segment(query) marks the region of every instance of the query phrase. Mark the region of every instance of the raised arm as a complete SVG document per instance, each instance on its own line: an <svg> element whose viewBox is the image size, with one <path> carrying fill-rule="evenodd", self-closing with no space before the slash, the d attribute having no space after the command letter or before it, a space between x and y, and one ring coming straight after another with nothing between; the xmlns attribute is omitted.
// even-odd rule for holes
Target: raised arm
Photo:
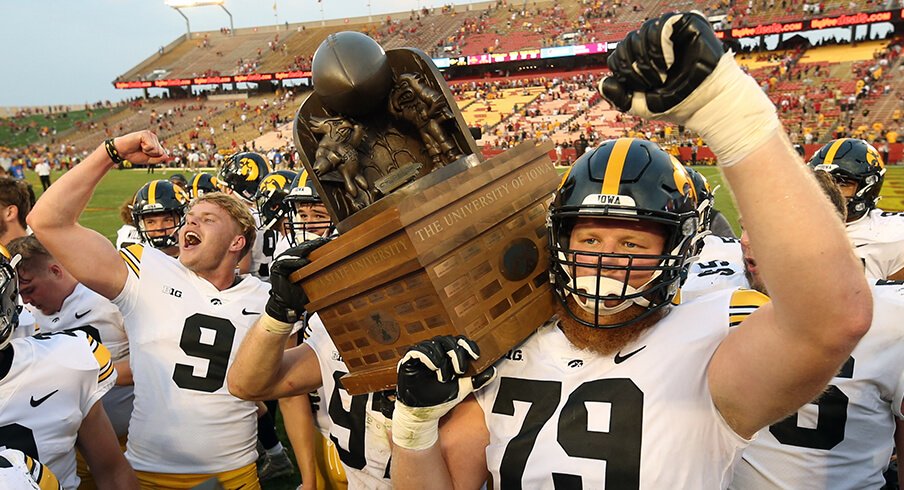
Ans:
<svg viewBox="0 0 904 490"><path fill-rule="evenodd" d="M700 134L714 152L734 193L772 301L734 330L716 351L709 368L709 385L716 405L730 425L744 437L793 411L819 394L871 323L872 300L862 269L853 253L842 226L815 181L793 149L776 114L774 106L756 82L737 66L730 52L726 54L705 18L695 14L668 14L645 23L639 31L629 34L607 61L614 74L601 83L602 94L622 110L648 118L662 119L683 125Z"/></svg>
<svg viewBox="0 0 904 490"><path fill-rule="evenodd" d="M97 185L114 164L106 148L102 144L81 163L58 179L56 183L43 194L27 218L28 224L41 242L56 259L77 279L91 289L109 299L113 299L121 292L127 277L127 267L110 241L99 233L78 223L78 218L85 209ZM166 151L151 131L141 131L113 139L116 150L121 157L135 163L156 163L168 159Z"/></svg>

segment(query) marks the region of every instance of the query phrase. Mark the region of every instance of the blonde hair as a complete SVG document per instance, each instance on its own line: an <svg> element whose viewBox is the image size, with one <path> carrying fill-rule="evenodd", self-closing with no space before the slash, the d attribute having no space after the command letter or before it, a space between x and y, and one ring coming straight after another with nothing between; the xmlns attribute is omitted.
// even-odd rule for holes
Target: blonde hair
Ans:
<svg viewBox="0 0 904 490"><path fill-rule="evenodd" d="M237 198L221 192L212 192L201 195L190 202L186 209L186 213L191 210L194 206L202 202L208 202L217 206L226 211L240 229L240 233L245 237L245 245L241 251L240 258L243 258L250 250L254 243L256 237L257 231L256 225L253 217L247 206Z"/></svg>

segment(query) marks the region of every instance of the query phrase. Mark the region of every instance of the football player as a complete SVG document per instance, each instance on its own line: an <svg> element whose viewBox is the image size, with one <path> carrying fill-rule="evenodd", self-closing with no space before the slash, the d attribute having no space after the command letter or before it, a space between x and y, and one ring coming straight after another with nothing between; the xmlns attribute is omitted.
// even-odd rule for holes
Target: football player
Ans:
<svg viewBox="0 0 904 490"><path fill-rule="evenodd" d="M326 399L323 385L313 393L280 398L279 405L282 410L287 434L291 441L302 476L302 482L310 483L315 472L319 488L340 488L348 484L334 443L329 438L330 423L326 405L318 401ZM267 185L273 175L283 171L273 172L261 183L256 200L263 220L281 233L274 254L278 256L291 246L319 238L332 231L332 221L311 181L308 177L307 170L294 176L289 186L283 186L281 177ZM305 338L310 338L312 327L305 316L302 322L297 323L295 329L303 325ZM292 340L290 335L290 346L301 344L301 339ZM312 407L316 413L316 422L312 411ZM320 429L320 436L314 429Z"/></svg>
<svg viewBox="0 0 904 490"><path fill-rule="evenodd" d="M0 245L6 246L14 239L28 235L26 217L32 208L32 201L25 183L8 177L0 177ZM32 335L37 332L34 318L29 310L21 310L18 325L13 337L23 337ZM19 305L23 304L20 298Z"/></svg>
<svg viewBox="0 0 904 490"><path fill-rule="evenodd" d="M176 173L172 175L168 179L172 184L177 185L183 189L188 189L188 182L184 175L180 173Z"/></svg>
<svg viewBox="0 0 904 490"><path fill-rule="evenodd" d="M289 274L308 263L307 255L328 240L320 238L290 249L275 260L271 268L271 300L265 313L243 342L227 380L230 391L241 398L259 400L292 397L309 393L321 387L323 392L317 416L318 427L334 444L340 458L349 487L374 489L391 488L389 477L390 455L389 433L392 407L388 394L384 392L352 396L345 391L339 380L348 370L318 316L313 314L307 323L311 334L301 345L284 351L286 343L307 300L301 287L288 281ZM343 477L327 470L325 477L332 483Z"/></svg>
<svg viewBox="0 0 904 490"><path fill-rule="evenodd" d="M809 165L815 169L828 172L834 177L847 201L846 231L854 245L856 254L864 261L867 276L881 279L904 280L904 213L887 212L877 207L886 169L882 157L873 146L860 139L844 138L829 142L810 158Z"/></svg>
<svg viewBox="0 0 904 490"><path fill-rule="evenodd" d="M142 242L141 237L138 232L138 230L134 225L134 221L132 215L132 202L135 196L131 196L122 203L119 209L119 215L120 219L123 224L117 231L117 237L115 245L117 249L126 247L130 245Z"/></svg>
<svg viewBox="0 0 904 490"><path fill-rule="evenodd" d="M253 198L260 223L259 229L265 232L265 239L275 240L275 245L264 250L268 254L268 260L288 249L289 245L283 230L286 212L286 205L283 200L296 176L294 172L283 170L274 170L262 179ZM274 400L264 401L266 412L258 418L258 436L265 452L258 464L259 477L261 481L292 474L294 469L288 454L277 437L275 426L276 408L281 405ZM297 328L302 328L300 322Z"/></svg>
<svg viewBox="0 0 904 490"><path fill-rule="evenodd" d="M142 242L160 250L172 257L177 257L179 252L178 233L184 222L185 208L188 202L188 196L183 188L166 180L154 180L143 185L136 194L132 203L131 208L134 225L137 229Z"/></svg>
<svg viewBox="0 0 904 490"><path fill-rule="evenodd" d="M775 488L800 489L845 489L882 488L886 481L883 475L895 445L894 436L896 421L902 417L904 392L904 327L900 320L904 315L904 283L880 280L872 286L874 316L872 325L832 380L825 392L795 413L761 431L743 454L730 487L738 490ZM744 251L744 273L751 286L768 295L749 236L744 231L740 240ZM846 214L845 200L830 177L825 172L816 172L826 177L820 182L843 220ZM897 453L904 451L904 447L898 445Z"/></svg>
<svg viewBox="0 0 904 490"><path fill-rule="evenodd" d="M259 230L254 245L249 256L244 259L240 266L241 272L251 274L266 281L268 276L269 264L272 259L278 235L275 231L260 230L261 220L255 205L254 197L261 182L271 171L270 165L265 156L252 152L239 152L228 157L219 172L218 181L222 191L237 197L244 202L252 214Z"/></svg>
<svg viewBox="0 0 904 490"><path fill-rule="evenodd" d="M9 490L62 490L62 487L56 476L47 466L22 452L14 449L2 449L0 453L0 487Z"/></svg>
<svg viewBox="0 0 904 490"><path fill-rule="evenodd" d="M12 240L9 247L10 253L21 257L17 267L19 290L23 301L33 308L39 333L51 333L79 329L83 330L109 350L117 375L116 385L103 398L104 407L119 440L124 443L132 410L132 377L128 359L129 351L122 316L117 307L108 300L78 282L46 249L33 235Z"/></svg>
<svg viewBox="0 0 904 490"><path fill-rule="evenodd" d="M135 475L119 448L114 432L100 400L114 384L116 377L109 351L83 331L76 331L14 339L12 335L17 319L17 281L14 266L6 249L0 246L0 399L3 405L0 411L0 448L16 449L47 464L59 478L65 490L75 490L79 484L76 468L75 448L79 449L93 469L95 482L100 489L139 488Z"/></svg>
<svg viewBox="0 0 904 490"><path fill-rule="evenodd" d="M220 192L206 194L192 202L179 233L179 259L173 259L155 248L133 245L119 252L101 234L81 226L77 221L97 183L122 157L137 163L157 163L169 159L153 132L143 131L108 140L78 166L59 179L30 214L28 222L46 248L78 281L117 304L123 316L129 341L135 397L126 454L144 488L190 488L216 476L226 489L259 489L255 463L256 405L231 396L225 386L225 376L239 342L265 307L268 286L254 277L236 278L235 267L252 246L256 232L254 221L244 204Z"/></svg>
<svg viewBox="0 0 904 490"><path fill-rule="evenodd" d="M285 225L286 232L292 245L299 245L306 241L328 236L333 233L334 229L332 219L306 170L298 174L285 199L287 205L288 219Z"/></svg>
<svg viewBox="0 0 904 490"><path fill-rule="evenodd" d="M841 226L794 151L769 100L755 81L740 69L702 15L670 13L648 21L622 41L607 59L613 75L600 81L600 92L621 111L680 124L701 135L716 155L758 249L759 265L773 295L771 303L754 291L726 291L672 307L698 232L698 216L688 175L653 143L630 139L610 140L578 160L557 189L549 213L550 265L558 313L494 368L472 377L462 375L479 353L476 344L464 338L441 337L416 344L400 361L393 425L392 477L397 488L421 488L426 480L432 488L477 488L491 475L494 487L675 488L726 488L733 465L756 432L817 396L870 325L871 295ZM730 319L763 302L740 326L729 328ZM820 294L812 294L812 284L820 284Z"/></svg>

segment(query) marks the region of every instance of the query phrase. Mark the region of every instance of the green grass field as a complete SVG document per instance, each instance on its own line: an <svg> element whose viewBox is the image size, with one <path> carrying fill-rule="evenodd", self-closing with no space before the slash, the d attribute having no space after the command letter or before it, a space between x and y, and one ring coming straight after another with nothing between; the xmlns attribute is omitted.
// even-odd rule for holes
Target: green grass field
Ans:
<svg viewBox="0 0 904 490"><path fill-rule="evenodd" d="M102 181L80 220L83 225L95 229L115 242L116 229L122 225L119 216L119 207L126 199L130 199L141 185L153 179L167 178L178 171L190 179L190 173L174 169L158 170L153 174L149 174L144 170L113 170ZM892 211L904 211L904 167L889 168L883 188L881 208ZM713 187L719 185L723 187L717 191L717 207L730 221L736 232L740 232L737 223L738 213L719 172L716 167L697 167L707 178ZM269 481L262 485L265 490L294 490L297 485L297 475ZM28 172L27 177L34 187L39 197L42 191L39 180L34 172ZM280 416L278 420L278 430L283 444L289 447ZM60 172L55 172L52 176L53 181L60 177ZM213 168L207 171L213 174Z"/></svg>
<svg viewBox="0 0 904 490"><path fill-rule="evenodd" d="M0 146L20 147L39 142L49 143L50 136L42 139L39 134L40 129L44 127L51 129L56 129L59 134L75 126L76 122L90 120L99 120L112 111L108 107L89 111L82 110L66 112L63 118L63 114L43 115L33 115L14 120L19 126L30 127L28 131L15 134L12 129L6 126L0 126Z"/></svg>

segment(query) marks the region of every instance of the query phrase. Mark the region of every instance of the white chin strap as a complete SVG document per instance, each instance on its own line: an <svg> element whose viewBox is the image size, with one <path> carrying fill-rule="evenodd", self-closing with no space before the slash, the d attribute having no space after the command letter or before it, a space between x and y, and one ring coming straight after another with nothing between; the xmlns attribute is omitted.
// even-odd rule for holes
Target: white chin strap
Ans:
<svg viewBox="0 0 904 490"><path fill-rule="evenodd" d="M641 296L625 300L612 308L605 305L605 296L620 296L624 288L624 295L633 295L641 292L647 288L662 272L657 270L649 280L637 289L615 279L593 275L589 276L583 276L573 279L570 272L565 271L570 283L575 285L575 288L589 295L596 295L602 300L581 296L572 292L568 292L582 309L592 314L610 315L623 311L634 304L644 307L648 307L650 303L647 299ZM560 252L560 256L564 261L564 254Z"/></svg>
<svg viewBox="0 0 904 490"><path fill-rule="evenodd" d="M316 239L321 238L321 236L304 230L301 234L296 234L296 241L295 245L299 245L305 242L311 241Z"/></svg>

